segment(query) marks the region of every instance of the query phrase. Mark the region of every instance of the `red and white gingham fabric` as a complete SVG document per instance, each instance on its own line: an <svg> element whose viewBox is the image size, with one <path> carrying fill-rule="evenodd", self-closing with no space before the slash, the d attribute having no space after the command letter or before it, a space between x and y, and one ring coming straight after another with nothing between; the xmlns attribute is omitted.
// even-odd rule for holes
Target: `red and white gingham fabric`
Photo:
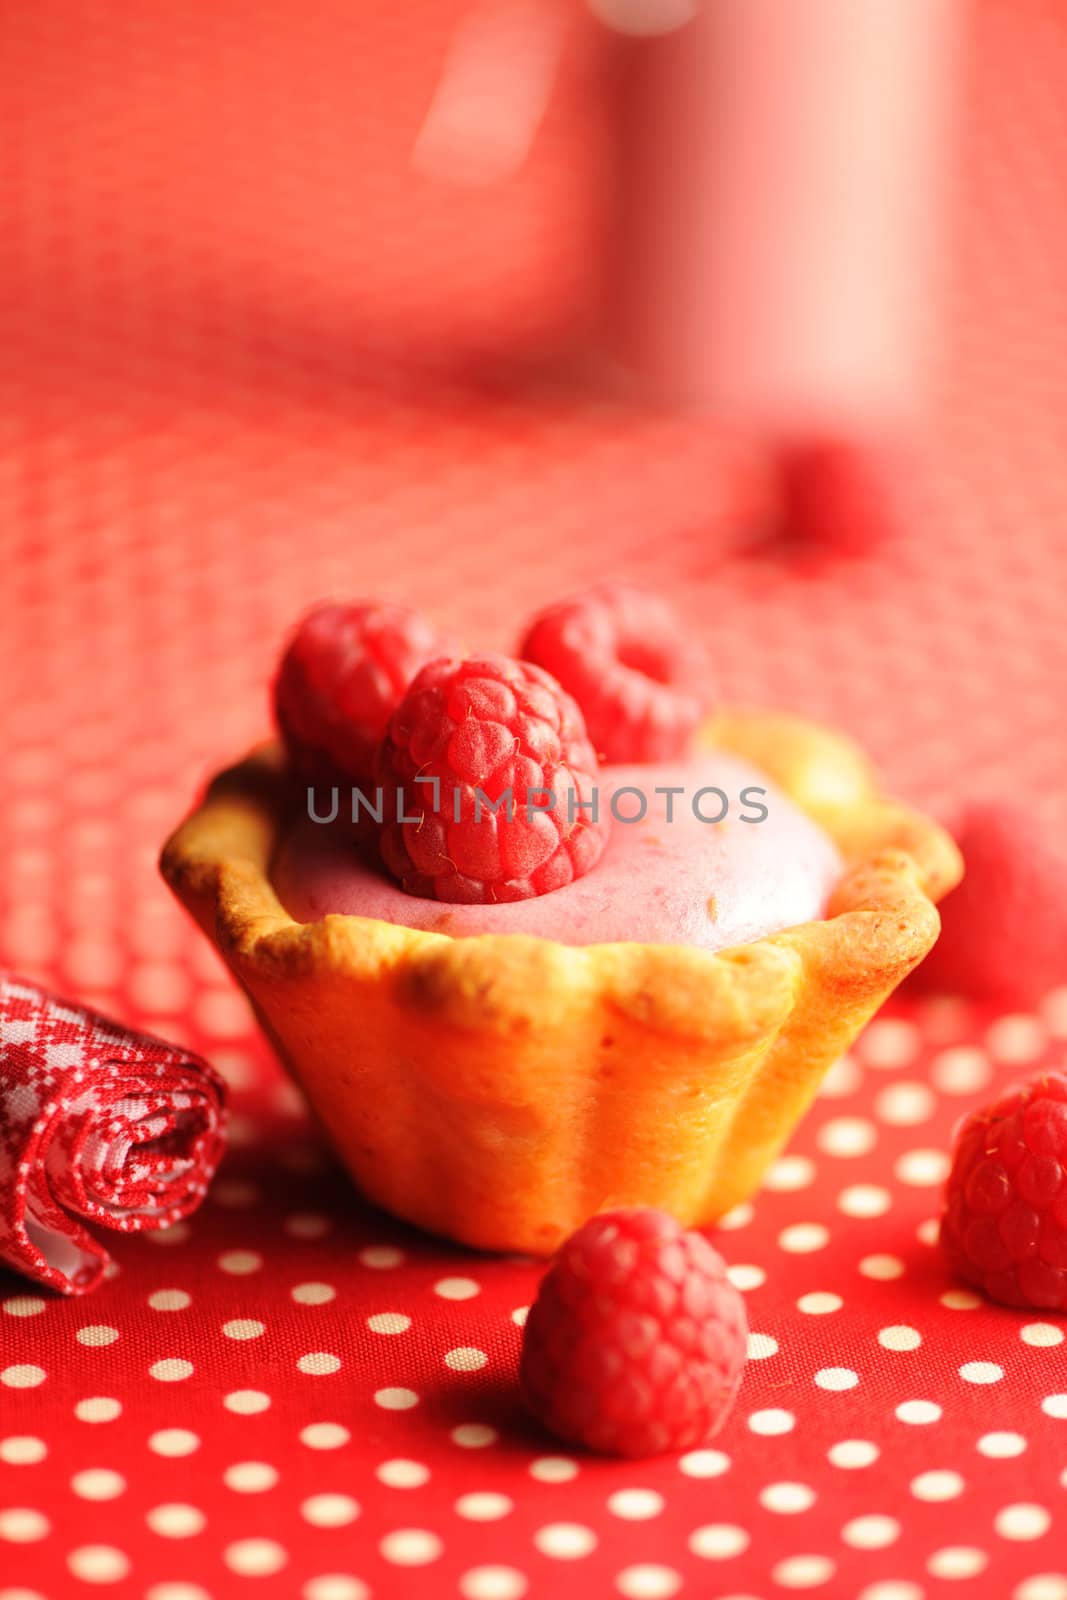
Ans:
<svg viewBox="0 0 1067 1600"><path fill-rule="evenodd" d="M68 1294L82 1294L98 1285L109 1262L107 1252L78 1219L124 1233L163 1228L190 1214L202 1200L224 1149L224 1085L200 1058L148 1036L131 1033L97 1013L73 1006L29 983L0 972L0 1257L18 1272Z"/></svg>

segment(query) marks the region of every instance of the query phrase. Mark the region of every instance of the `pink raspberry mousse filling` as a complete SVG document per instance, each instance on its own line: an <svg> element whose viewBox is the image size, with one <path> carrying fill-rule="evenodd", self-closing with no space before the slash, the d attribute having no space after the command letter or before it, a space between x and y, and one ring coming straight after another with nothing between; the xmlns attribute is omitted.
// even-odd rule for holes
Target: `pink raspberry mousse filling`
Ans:
<svg viewBox="0 0 1067 1600"><path fill-rule="evenodd" d="M753 941L784 928L822 917L843 864L831 839L755 768L726 754L713 753L669 763L603 767L599 776L600 804L608 807L617 791L632 787L648 800L643 821L614 822L603 856L585 876L539 897L497 904L452 904L411 896L356 853L349 817L349 790L341 787L339 820L331 824L315 823L303 813L282 841L272 872L275 890L290 916L310 923L336 912L454 936L509 933L534 936L572 945L621 942L686 945L718 950ZM710 787L723 791L730 807L723 822L704 822L693 812L693 796ZM716 794L704 794L697 803L705 817L716 817L723 803ZM620 795L619 813L632 814L640 808L637 796ZM654 791L672 786L684 792L674 796L670 822L667 796ZM329 791L319 790L316 808L329 811ZM768 812L763 821L745 822L762 804ZM763 791L742 802L745 788Z"/></svg>

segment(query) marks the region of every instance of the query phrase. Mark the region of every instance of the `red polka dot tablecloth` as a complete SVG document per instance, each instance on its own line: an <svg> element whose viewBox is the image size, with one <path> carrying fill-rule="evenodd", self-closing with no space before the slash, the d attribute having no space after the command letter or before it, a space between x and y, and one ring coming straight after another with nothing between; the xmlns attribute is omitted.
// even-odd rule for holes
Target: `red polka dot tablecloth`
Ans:
<svg viewBox="0 0 1067 1600"><path fill-rule="evenodd" d="M570 1454L524 1419L513 1385L523 1315L539 1280L534 1262L477 1256L406 1229L363 1205L275 1066L217 958L170 901L154 870L158 846L209 772L261 737L276 642L299 608L324 594L384 593L424 607L473 643L506 647L532 607L607 570L667 589L711 641L723 695L825 716L865 739L895 790L941 814L974 792L1021 797L1037 828L1067 823L1064 717L1067 676L1067 233L1059 200L1067 170L1067 16L1041 0L977 0L948 355L924 471L901 486L901 538L866 561L803 572L751 549L771 505L759 451L695 423L627 411L570 386L554 358L588 294L595 71L576 51L522 176L493 191L455 190L412 174L409 158L460 4L453 0L354 9L338 0L96 7L44 0L6 16L0 72L0 527L5 622L0 632L0 965L206 1055L233 1086L232 1147L201 1211L165 1234L109 1238L115 1264L95 1295L64 1301L0 1274L0 1600L127 1599L506 1600L590 1594L641 1600L1067 1598L1067 1326L987 1306L947 1276L933 1236L952 1123L1000 1082L1067 1058L1067 993L1009 1017L942 1000L900 999L838 1067L761 1194L715 1232L750 1309L752 1355L734 1415L709 1449L628 1465Z"/></svg>

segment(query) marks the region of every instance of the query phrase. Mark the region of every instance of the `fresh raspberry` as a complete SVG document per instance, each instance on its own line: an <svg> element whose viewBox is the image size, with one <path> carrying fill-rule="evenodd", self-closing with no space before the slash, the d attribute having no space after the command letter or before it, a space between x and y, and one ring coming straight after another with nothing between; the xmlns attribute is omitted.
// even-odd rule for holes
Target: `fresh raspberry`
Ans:
<svg viewBox="0 0 1067 1600"><path fill-rule="evenodd" d="M965 878L941 905L942 931L938 943L915 976L918 987L955 992L1009 1006L1027 1006L1067 980L1067 854L1059 842L1043 834L1033 816L1021 809L996 802L973 806L953 830L964 857Z"/></svg>
<svg viewBox="0 0 1067 1600"><path fill-rule="evenodd" d="M518 900L544 894L582 876L598 860L608 836L609 810L596 793L598 767L579 708L541 668L502 656L488 655L468 659L442 658L423 667L393 715L378 755L377 779L387 811L380 846L385 865L410 893L444 901L478 903Z"/></svg>
<svg viewBox="0 0 1067 1600"><path fill-rule="evenodd" d="M941 1221L941 1242L955 1271L995 1300L1011 1306L1067 1311L1067 1073L1046 1073L1016 1087L991 1104L967 1116L961 1127L946 1190L945 1210Z"/></svg>
<svg viewBox="0 0 1067 1600"><path fill-rule="evenodd" d="M285 652L274 685L275 715L295 768L304 778L324 780L339 773L360 784L371 777L375 752L391 714L419 667L449 648L437 631L417 614L399 605L360 602L319 604L302 619Z"/></svg>
<svg viewBox="0 0 1067 1600"><path fill-rule="evenodd" d="M519 655L548 669L580 704L594 748L607 762L656 762L686 755L707 702L707 670L703 656L666 600L624 585L608 583L548 607L534 618L521 643Z"/></svg>
<svg viewBox="0 0 1067 1600"><path fill-rule="evenodd" d="M563 1243L541 1285L525 1326L520 1371L522 1388L532 1412L553 1434L605 1453L636 1457L695 1448L718 1431L732 1405L746 1359L747 1321L742 1297L727 1277L724 1261L701 1234L686 1230L670 1216L653 1209L621 1209L597 1215Z"/></svg>
<svg viewBox="0 0 1067 1600"><path fill-rule="evenodd" d="M818 566L833 558L853 558L870 555L900 534L904 516L899 505L899 483L919 470L916 462L887 446L829 438L781 448L777 461L781 500L782 532L786 545L802 563Z"/></svg>

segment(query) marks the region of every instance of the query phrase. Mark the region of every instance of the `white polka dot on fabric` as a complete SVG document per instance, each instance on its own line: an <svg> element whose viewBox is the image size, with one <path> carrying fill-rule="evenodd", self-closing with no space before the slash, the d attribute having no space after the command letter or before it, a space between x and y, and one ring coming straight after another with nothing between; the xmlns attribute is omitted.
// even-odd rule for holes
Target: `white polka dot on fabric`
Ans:
<svg viewBox="0 0 1067 1600"><path fill-rule="evenodd" d="M312 1213L299 1213L287 1217L283 1224L284 1232L292 1238L309 1241L323 1238L331 1231L332 1221L328 1216Z"/></svg>
<svg viewBox="0 0 1067 1600"><path fill-rule="evenodd" d="M259 1271L263 1265L263 1258L258 1252L242 1249L226 1251L218 1257L218 1265L221 1270L231 1275L245 1276Z"/></svg>
<svg viewBox="0 0 1067 1600"><path fill-rule="evenodd" d="M12 1543L33 1543L46 1538L50 1530L50 1523L43 1513L33 1508L19 1507L0 1508L0 1540Z"/></svg>
<svg viewBox="0 0 1067 1600"><path fill-rule="evenodd" d="M1007 1064L1018 1065L1034 1061L1044 1052L1047 1042L1046 1028L1036 1017L1024 1014L1007 1014L995 1020L989 1027L986 1034L986 1046L995 1060Z"/></svg>
<svg viewBox="0 0 1067 1600"><path fill-rule="evenodd" d="M296 1365L299 1371L307 1375L316 1376L330 1375L338 1371L342 1364L340 1358L330 1352L317 1351L307 1353L298 1358Z"/></svg>
<svg viewBox="0 0 1067 1600"><path fill-rule="evenodd" d="M216 1182L212 1187L210 1197L213 1202L229 1209L246 1209L257 1205L261 1199L261 1192L257 1185L248 1181L235 1179L231 1180L222 1179Z"/></svg>
<svg viewBox="0 0 1067 1600"><path fill-rule="evenodd" d="M1028 1345L1038 1348L1050 1348L1060 1345L1064 1340L1064 1333L1062 1329L1050 1323L1037 1322L1028 1324L1022 1327L1019 1334L1020 1339Z"/></svg>
<svg viewBox="0 0 1067 1600"><path fill-rule="evenodd" d="M1067 1600L1067 1574L1057 1573L1039 1573L1022 1580L1013 1591L1011 1600Z"/></svg>
<svg viewBox="0 0 1067 1600"><path fill-rule="evenodd" d="M516 1308L510 1313L510 1318L513 1323L520 1327L524 1327L526 1323L531 1307L527 1305Z"/></svg>
<svg viewBox="0 0 1067 1600"><path fill-rule="evenodd" d="M242 1576L270 1576L282 1570L288 1564L288 1553L278 1542L265 1538L249 1538L232 1542L223 1550L223 1560L230 1570Z"/></svg>
<svg viewBox="0 0 1067 1600"><path fill-rule="evenodd" d="M42 1368L34 1364L24 1364L18 1363L9 1366L0 1371L0 1382L11 1388L31 1388L39 1386L46 1380L47 1374Z"/></svg>
<svg viewBox="0 0 1067 1600"><path fill-rule="evenodd" d="M100 1347L110 1345L119 1339L119 1330L113 1326L103 1325L88 1325L76 1330L75 1337L78 1342L88 1347Z"/></svg>
<svg viewBox="0 0 1067 1600"><path fill-rule="evenodd" d="M207 1592L198 1585L184 1582L164 1582L152 1586L145 1592L145 1600L212 1600Z"/></svg>
<svg viewBox="0 0 1067 1600"><path fill-rule="evenodd" d="M1013 1541L1027 1541L1043 1537L1051 1525L1051 1515L1045 1507L1031 1503L1017 1503L1003 1507L994 1517L994 1529L1000 1537Z"/></svg>
<svg viewBox="0 0 1067 1600"><path fill-rule="evenodd" d="M469 1277L444 1277L435 1283L433 1289L434 1293L442 1298L453 1301L463 1301L477 1296L480 1291L480 1287L476 1281Z"/></svg>
<svg viewBox="0 0 1067 1600"><path fill-rule="evenodd" d="M430 1469L421 1462L399 1458L383 1462L376 1469L376 1478L388 1487L402 1489L411 1489L418 1488L425 1484L431 1476Z"/></svg>
<svg viewBox="0 0 1067 1600"><path fill-rule="evenodd" d="M916 1237L920 1243L930 1247L935 1247L939 1243L940 1223L938 1217L930 1217L921 1222L916 1229Z"/></svg>
<svg viewBox="0 0 1067 1600"><path fill-rule="evenodd" d="M224 1470L223 1481L227 1487L236 1492L254 1494L268 1491L276 1485L279 1480L279 1472L271 1464L260 1461L246 1461L232 1464Z"/></svg>
<svg viewBox="0 0 1067 1600"><path fill-rule="evenodd" d="M188 1223L182 1222L177 1222L166 1227L147 1231L141 1236L145 1241L157 1246L170 1247L179 1246L186 1243L192 1236L192 1230Z"/></svg>
<svg viewBox="0 0 1067 1600"><path fill-rule="evenodd" d="M862 1058L869 1066L879 1069L889 1069L899 1067L914 1059L920 1048L920 1033L915 1023L902 1019L884 1019L871 1023L858 1040L857 1049Z"/></svg>
<svg viewBox="0 0 1067 1600"><path fill-rule="evenodd" d="M884 1580L865 1587L858 1596L858 1600L924 1600L924 1592L920 1586L905 1580Z"/></svg>
<svg viewBox="0 0 1067 1600"><path fill-rule="evenodd" d="M192 1298L190 1294L183 1290L171 1288L153 1292L148 1298L148 1303L151 1309L163 1312L176 1312L186 1309L191 1303Z"/></svg>
<svg viewBox="0 0 1067 1600"><path fill-rule="evenodd" d="M375 1391L374 1398L375 1403L380 1407L387 1410L404 1410L409 1409L417 1405L420 1397L413 1391L403 1387L386 1387Z"/></svg>
<svg viewBox="0 0 1067 1600"><path fill-rule="evenodd" d="M746 1530L734 1524L719 1523L705 1525L694 1530L688 1541L690 1551L700 1558L710 1560L728 1560L742 1553L750 1544L750 1537Z"/></svg>
<svg viewBox="0 0 1067 1600"><path fill-rule="evenodd" d="M822 1315L831 1314L841 1309L843 1302L842 1298L834 1293L826 1292L810 1292L800 1297L797 1303L797 1308L806 1315Z"/></svg>
<svg viewBox="0 0 1067 1600"><path fill-rule="evenodd" d="M145 1520L151 1530L162 1537L180 1539L192 1537L201 1532L207 1523L203 1512L194 1506L182 1503L166 1503L153 1508L146 1513Z"/></svg>
<svg viewBox="0 0 1067 1600"><path fill-rule="evenodd" d="M332 1302L336 1296L336 1289L331 1284L316 1282L309 1282L295 1285L291 1291L291 1297L296 1303L309 1306L317 1306Z"/></svg>
<svg viewBox="0 0 1067 1600"><path fill-rule="evenodd" d="M405 1257L401 1250L390 1246L373 1246L362 1249L358 1254L358 1258L362 1265L375 1270L383 1270L396 1267L404 1263Z"/></svg>
<svg viewBox="0 0 1067 1600"><path fill-rule="evenodd" d="M175 964L163 961L145 961L133 967L127 978L129 993L140 1010L162 1013L176 1013L183 1009L189 995L189 981L183 969Z"/></svg>
<svg viewBox="0 0 1067 1600"><path fill-rule="evenodd" d="M1020 1434L1010 1431L995 1431L983 1435L977 1442L976 1447L979 1452L990 1459L1011 1459L1023 1453L1028 1447L1026 1439Z"/></svg>
<svg viewBox="0 0 1067 1600"><path fill-rule="evenodd" d="M398 1529L385 1536L380 1542L379 1549L384 1559L395 1565L416 1566L429 1564L440 1556L443 1548L441 1540L430 1531L421 1529Z"/></svg>
<svg viewBox="0 0 1067 1600"><path fill-rule="evenodd" d="M837 1198L837 1207L844 1215L858 1219L869 1219L884 1215L891 1208L892 1198L890 1192L882 1186L864 1183L852 1185L841 1191Z"/></svg>
<svg viewBox="0 0 1067 1600"><path fill-rule="evenodd" d="M242 1318L229 1320L222 1325L222 1332L226 1338L237 1340L248 1340L261 1337L265 1332L265 1324L259 1320Z"/></svg>
<svg viewBox="0 0 1067 1600"><path fill-rule="evenodd" d="M772 1569L772 1580L781 1587L792 1589L805 1589L817 1587L829 1581L837 1568L831 1558L818 1554L798 1554L779 1561Z"/></svg>
<svg viewBox="0 0 1067 1600"><path fill-rule="evenodd" d="M904 1153L895 1161L893 1171L899 1181L911 1186L933 1186L942 1184L947 1176L951 1163L949 1152L938 1149L916 1149Z"/></svg>
<svg viewBox="0 0 1067 1600"><path fill-rule="evenodd" d="M7 1315L18 1318L26 1318L43 1313L46 1309L47 1302L39 1297L31 1296L16 1296L5 1299L2 1303L2 1309Z"/></svg>
<svg viewBox="0 0 1067 1600"><path fill-rule="evenodd" d="M971 1546L948 1546L932 1553L927 1562L927 1569L931 1575L942 1579L961 1580L976 1576L983 1571L988 1563L988 1557L984 1551Z"/></svg>
<svg viewBox="0 0 1067 1600"><path fill-rule="evenodd" d="M759 1499L764 1508L778 1514L789 1515L801 1513L809 1509L817 1498L814 1490L806 1484L790 1482L781 1482L767 1485L759 1492Z"/></svg>
<svg viewBox="0 0 1067 1600"><path fill-rule="evenodd" d="M271 1404L271 1397L262 1391L252 1390L238 1390L225 1395L223 1402L225 1408L234 1414L243 1415L253 1415L267 1410Z"/></svg>
<svg viewBox="0 0 1067 1600"><path fill-rule="evenodd" d="M850 1439L837 1442L827 1450L827 1457L832 1464L840 1468L849 1470L860 1469L870 1466L879 1459L880 1453L879 1447L871 1441Z"/></svg>
<svg viewBox="0 0 1067 1600"><path fill-rule="evenodd" d="M284 1081L275 1086L273 1093L273 1099L279 1110L285 1115L296 1118L304 1118L307 1113L307 1104L297 1085L289 1081Z"/></svg>
<svg viewBox="0 0 1067 1600"><path fill-rule="evenodd" d="M894 1517L878 1514L868 1514L852 1519L841 1530L841 1539L854 1548L869 1550L887 1548L901 1536L901 1525Z"/></svg>
<svg viewBox="0 0 1067 1600"><path fill-rule="evenodd" d="M845 1159L856 1158L869 1153L877 1142L878 1132L874 1124L864 1117L838 1117L827 1122L817 1131L816 1142L823 1152L832 1156Z"/></svg>
<svg viewBox="0 0 1067 1600"><path fill-rule="evenodd" d="M131 1566L127 1557L121 1550L111 1546L99 1544L81 1546L71 1551L67 1558L67 1565L72 1575L85 1582L100 1584L118 1582L127 1576Z"/></svg>
<svg viewBox="0 0 1067 1600"><path fill-rule="evenodd" d="M865 1257L858 1263L858 1270L863 1276L878 1281L892 1281L903 1275L906 1269L905 1264L900 1258L887 1254L873 1254Z"/></svg>
<svg viewBox="0 0 1067 1600"><path fill-rule="evenodd" d="M367 1317L367 1326L371 1331L380 1335L398 1335L407 1331L411 1326L411 1318L403 1314L394 1312L377 1313Z"/></svg>
<svg viewBox="0 0 1067 1600"><path fill-rule="evenodd" d="M656 1564L640 1563L621 1570L615 1580L615 1589L627 1600L672 1600L682 1587L682 1577L675 1569Z"/></svg>
<svg viewBox="0 0 1067 1600"><path fill-rule="evenodd" d="M841 1367L829 1367L821 1369L815 1373L813 1380L817 1387L828 1392L843 1392L856 1387L860 1383L859 1375L852 1369Z"/></svg>
<svg viewBox="0 0 1067 1600"><path fill-rule="evenodd" d="M973 1291L965 1290L949 1290L942 1293L939 1297L940 1304L948 1309L955 1310L974 1310L982 1304L982 1297Z"/></svg>
<svg viewBox="0 0 1067 1600"><path fill-rule="evenodd" d="M988 1385L1001 1381L1004 1376L1004 1369L996 1363L982 1361L966 1362L958 1368L960 1377L969 1383L979 1385Z"/></svg>
<svg viewBox="0 0 1067 1600"><path fill-rule="evenodd" d="M759 1436L778 1436L789 1432L794 1428L796 1420L794 1415L787 1410L779 1408L766 1408L752 1413L748 1418L748 1428Z"/></svg>
<svg viewBox="0 0 1067 1600"><path fill-rule="evenodd" d="M149 1369L150 1376L160 1382L179 1382L188 1378L192 1373L194 1369L193 1363L183 1358L166 1358L153 1363Z"/></svg>
<svg viewBox="0 0 1067 1600"><path fill-rule="evenodd" d="M370 1600L371 1592L367 1585L352 1575L336 1573L326 1573L309 1579L303 1586L303 1600Z"/></svg>
<svg viewBox="0 0 1067 1600"><path fill-rule="evenodd" d="M534 1534L534 1544L542 1554L552 1558L566 1560L579 1559L591 1553L597 1544L597 1538L592 1529L580 1524L563 1522L545 1525Z"/></svg>
<svg viewBox="0 0 1067 1600"><path fill-rule="evenodd" d="M549 1456L536 1459L529 1466L529 1474L539 1481L549 1483L560 1483L573 1480L578 1474L578 1465L572 1458Z"/></svg>
<svg viewBox="0 0 1067 1600"><path fill-rule="evenodd" d="M347 1427L333 1422L307 1424L300 1432L300 1439L307 1447L318 1450L330 1450L342 1447L349 1442L351 1435Z"/></svg>
<svg viewBox="0 0 1067 1600"><path fill-rule="evenodd" d="M459 1592L464 1600L521 1600L528 1588L528 1581L524 1574L512 1567L496 1565L487 1565L467 1570L459 1579Z"/></svg>
<svg viewBox="0 0 1067 1600"><path fill-rule="evenodd" d="M1041 1409L1045 1414L1058 1419L1067 1419L1067 1394L1052 1394L1045 1397L1041 1403Z"/></svg>
<svg viewBox="0 0 1067 1600"><path fill-rule="evenodd" d="M823 1249L829 1242L830 1236L829 1231L824 1225L815 1223L797 1223L784 1228L778 1235L778 1245L786 1252L799 1254L810 1253Z"/></svg>
<svg viewBox="0 0 1067 1600"><path fill-rule="evenodd" d="M729 1266L727 1270L727 1276L734 1287L743 1292L752 1291L762 1286L766 1279L766 1272L761 1268L752 1264L743 1263Z"/></svg>
<svg viewBox="0 0 1067 1600"><path fill-rule="evenodd" d="M92 1501L107 1501L120 1496L126 1489L126 1479L119 1473L110 1469L97 1468L83 1470L72 1476L70 1484L72 1492L80 1498Z"/></svg>
<svg viewBox="0 0 1067 1600"><path fill-rule="evenodd" d="M828 1071L819 1087L818 1094L820 1098L831 1099L839 1099L848 1098L858 1090L863 1080L863 1073L861 1067L852 1057L844 1055Z"/></svg>
<svg viewBox="0 0 1067 1600"><path fill-rule="evenodd" d="M155 1431L148 1439L148 1446L156 1454L169 1458L180 1458L193 1453L200 1447L201 1441L197 1433L179 1427Z"/></svg>
<svg viewBox="0 0 1067 1600"><path fill-rule="evenodd" d="M718 1477L730 1469L731 1462L730 1457L721 1451L706 1449L702 1449L689 1452L680 1457L677 1464L680 1471L687 1476L701 1479Z"/></svg>
<svg viewBox="0 0 1067 1600"><path fill-rule="evenodd" d="M918 1348L922 1343L922 1336L918 1330L906 1325L892 1325L879 1329L878 1342L884 1349L901 1352L907 1352Z"/></svg>
<svg viewBox="0 0 1067 1600"><path fill-rule="evenodd" d="M930 1065L930 1077L934 1087L944 1094L955 1095L969 1095L984 1087L992 1076L992 1066L986 1054L978 1048L967 1046L957 1046L943 1051L934 1057Z"/></svg>
<svg viewBox="0 0 1067 1600"><path fill-rule="evenodd" d="M665 1504L663 1497L655 1491L647 1488L632 1488L615 1491L607 1499L607 1509L614 1515L625 1520L646 1520L657 1516L663 1511Z"/></svg>
<svg viewBox="0 0 1067 1600"><path fill-rule="evenodd" d="M312 1526L323 1528L333 1528L347 1526L359 1516L360 1508L357 1502L348 1495L334 1492L316 1494L305 1499L300 1506L301 1517Z"/></svg>
<svg viewBox="0 0 1067 1600"><path fill-rule="evenodd" d="M918 1081L907 1081L892 1084L883 1089L876 1098L874 1106L875 1113L879 1120L891 1126L900 1127L914 1126L930 1119L938 1107L936 1097L927 1085Z"/></svg>
<svg viewBox="0 0 1067 1600"><path fill-rule="evenodd" d="M749 1202L744 1202L735 1207L718 1219L716 1226L719 1230L728 1231L737 1231L747 1226L751 1221L754 1215L754 1206Z"/></svg>
<svg viewBox="0 0 1067 1600"><path fill-rule="evenodd" d="M962 1493L965 1487L965 1479L957 1472L945 1469L935 1469L921 1473L911 1480L910 1489L913 1496L925 1502L937 1503L954 1499Z"/></svg>
<svg viewBox="0 0 1067 1600"><path fill-rule="evenodd" d="M776 1355L779 1349L777 1340L770 1335L758 1332L748 1334L747 1347L747 1356L749 1360L759 1360L768 1359Z"/></svg>
<svg viewBox="0 0 1067 1600"><path fill-rule="evenodd" d="M772 1164L764 1175L761 1187L774 1192L793 1192L811 1185L815 1178L817 1169L811 1158L797 1154L782 1156Z"/></svg>
<svg viewBox="0 0 1067 1600"><path fill-rule="evenodd" d="M86 1398L76 1403L74 1411L79 1420L90 1423L102 1423L112 1421L122 1413L122 1404L117 1398L97 1396Z"/></svg>
<svg viewBox="0 0 1067 1600"><path fill-rule="evenodd" d="M496 1442L499 1436L497 1430L486 1424L476 1423L465 1423L455 1427L451 1432L452 1441L463 1448L485 1448Z"/></svg>
<svg viewBox="0 0 1067 1600"><path fill-rule="evenodd" d="M13 1435L0 1440L0 1461L10 1465L34 1465L47 1457L48 1451L47 1446L43 1440L31 1435Z"/></svg>
<svg viewBox="0 0 1067 1600"><path fill-rule="evenodd" d="M477 1371L487 1365L489 1358L483 1350L472 1347L457 1347L446 1352L444 1358L444 1364L452 1370L464 1372Z"/></svg>
<svg viewBox="0 0 1067 1600"><path fill-rule="evenodd" d="M916 1399L902 1402L895 1408L895 1416L901 1421L911 1425L925 1425L937 1422L942 1417L942 1408L934 1402Z"/></svg>
<svg viewBox="0 0 1067 1600"><path fill-rule="evenodd" d="M455 1502L454 1508L457 1514L467 1520L482 1522L498 1520L507 1515L514 1509L514 1502L506 1495L488 1491L476 1491L460 1496Z"/></svg>
<svg viewBox="0 0 1067 1600"><path fill-rule="evenodd" d="M222 1038L239 1038L247 1032L249 1027L248 1005L244 997L228 990L208 990L199 996L194 1004L194 1013L198 1024L206 1033Z"/></svg>
<svg viewBox="0 0 1067 1600"><path fill-rule="evenodd" d="M1052 1036L1058 1039L1067 1039L1067 987L1061 986L1051 991L1045 996L1040 1008L1043 1022Z"/></svg>

